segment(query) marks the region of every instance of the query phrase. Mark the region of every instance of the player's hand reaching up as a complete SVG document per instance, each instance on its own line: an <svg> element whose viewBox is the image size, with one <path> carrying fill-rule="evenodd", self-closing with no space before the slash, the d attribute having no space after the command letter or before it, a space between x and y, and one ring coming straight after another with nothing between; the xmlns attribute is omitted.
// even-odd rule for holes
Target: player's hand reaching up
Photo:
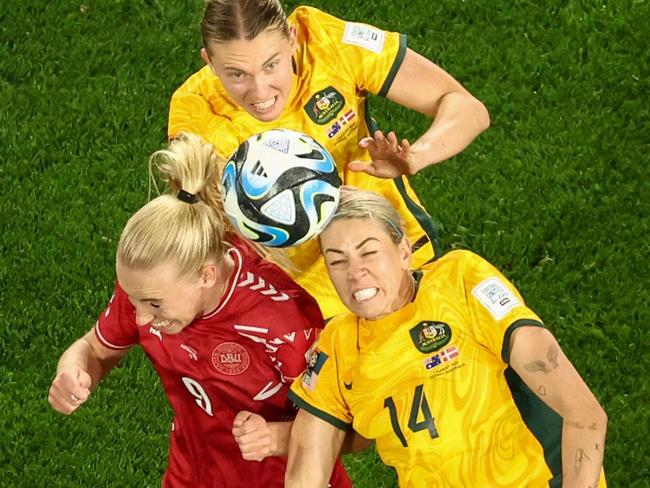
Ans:
<svg viewBox="0 0 650 488"><path fill-rule="evenodd" d="M348 164L348 168L353 171L364 172L375 177L386 178L394 178L403 175L413 175L417 171L416 167L415 154L411 149L410 143L406 138L399 142L395 133L391 131L386 137L381 130L375 132L373 137L368 137L364 138L359 141L359 146L367 148L372 159L370 162L362 161L354 161Z"/></svg>
<svg viewBox="0 0 650 488"><path fill-rule="evenodd" d="M49 392L48 400L53 409L61 413L68 415L77 410L77 408L87 400L90 394L91 378L87 372L77 367L59 372L52 382Z"/></svg>

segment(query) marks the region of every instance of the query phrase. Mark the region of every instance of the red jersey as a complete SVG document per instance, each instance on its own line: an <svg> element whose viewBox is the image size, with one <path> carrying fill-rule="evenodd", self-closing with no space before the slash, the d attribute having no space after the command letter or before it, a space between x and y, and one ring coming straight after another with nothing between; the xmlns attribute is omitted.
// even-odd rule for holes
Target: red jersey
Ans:
<svg viewBox="0 0 650 488"><path fill-rule="evenodd" d="M152 362L159 375L168 400L175 414L172 424L168 465L163 481L163 488L190 487L283 487L286 458L268 457L260 462L244 460L231 431L234 418L239 411L246 410L259 414L269 422L292 420L297 412L286 396L291 382L305 369L307 352L323 326L323 319L315 300L296 284L277 266L262 259L246 244L234 238L235 243L227 252L236 263L224 295L216 309L196 319L176 335L164 334L150 326L137 327L135 320L135 309L118 282L114 295L95 327L96 336L103 345L112 349L124 349L139 344ZM339 488L352 485L339 461L332 476L332 485Z"/></svg>

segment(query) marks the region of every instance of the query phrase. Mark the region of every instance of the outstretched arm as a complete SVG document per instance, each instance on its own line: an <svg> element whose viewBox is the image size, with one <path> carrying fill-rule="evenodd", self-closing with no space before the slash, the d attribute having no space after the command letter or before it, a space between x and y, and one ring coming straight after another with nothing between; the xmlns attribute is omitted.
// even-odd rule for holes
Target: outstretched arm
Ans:
<svg viewBox="0 0 650 488"><path fill-rule="evenodd" d="M607 416L597 400L563 352L554 336L546 329L535 327L521 327L512 334L510 348L510 365L533 392L563 419L562 442L562 457L563 487L597 488L603 459L607 423Z"/></svg>
<svg viewBox="0 0 650 488"><path fill-rule="evenodd" d="M98 385L101 380L119 361L129 349L117 350L108 349L97 340L93 328L91 330L71 345L62 355L58 362L56 374L49 391L48 400L53 409L61 413L68 415L72 413L87 400L92 390Z"/></svg>
<svg viewBox="0 0 650 488"><path fill-rule="evenodd" d="M327 487L333 468L347 433L302 409L298 413L293 425L291 433L287 468L285 478L285 488L322 488Z"/></svg>
<svg viewBox="0 0 650 488"><path fill-rule="evenodd" d="M349 168L355 171L363 171L378 177L391 178L401 175L413 175L427 166L441 162L459 153L490 125L489 113L483 104L471 94L457 81L441 68L423 56L407 48L405 57L387 94L387 98L396 103L433 118L432 126L411 145L407 139L399 140L393 131L386 136L379 130L373 136L360 141L360 146L367 147L373 160L370 164L357 161L350 163Z"/></svg>

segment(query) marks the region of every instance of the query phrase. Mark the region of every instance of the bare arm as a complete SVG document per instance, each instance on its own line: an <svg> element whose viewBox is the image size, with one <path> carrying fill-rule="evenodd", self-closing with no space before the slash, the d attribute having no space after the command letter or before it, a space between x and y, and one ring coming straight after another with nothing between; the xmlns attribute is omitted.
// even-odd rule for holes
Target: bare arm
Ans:
<svg viewBox="0 0 650 488"><path fill-rule="evenodd" d="M290 437L293 422L268 422L260 415L246 411L241 411L235 417L232 430L235 439L245 460L260 461L269 456L288 456ZM373 442L352 431L348 431L346 435L341 449L342 453L357 452L368 448Z"/></svg>
<svg viewBox="0 0 650 488"><path fill-rule="evenodd" d="M285 488L322 488L327 487L333 468L347 433L302 409L298 413L292 427L289 448L288 461L285 479Z"/></svg>
<svg viewBox="0 0 650 488"><path fill-rule="evenodd" d="M521 327L512 334L510 346L511 350L510 363L512 367L531 390L563 419L562 445L563 488L597 487L602 465L607 424L607 416L599 403L561 349L553 335L546 329L535 327Z"/></svg>
<svg viewBox="0 0 650 488"><path fill-rule="evenodd" d="M128 350L113 350L105 347L96 339L93 328L91 330L71 345L62 355L58 362L56 374L49 391L48 400L53 409L67 415L73 413L80 405L86 401L90 394L108 372L115 366Z"/></svg>
<svg viewBox="0 0 650 488"><path fill-rule="evenodd" d="M363 171L378 177L392 178L403 174L412 175L428 166L445 160L459 153L471 143L480 133L489 127L490 121L489 114L485 106L448 73L423 56L407 48L405 57L387 94L387 98L398 104L433 118L431 126L412 145L405 139L398 141L397 136L392 132L386 137L381 131L377 131L372 138L363 139L359 144L368 148L373 161L370 165L357 162L350 163L350 170Z"/></svg>

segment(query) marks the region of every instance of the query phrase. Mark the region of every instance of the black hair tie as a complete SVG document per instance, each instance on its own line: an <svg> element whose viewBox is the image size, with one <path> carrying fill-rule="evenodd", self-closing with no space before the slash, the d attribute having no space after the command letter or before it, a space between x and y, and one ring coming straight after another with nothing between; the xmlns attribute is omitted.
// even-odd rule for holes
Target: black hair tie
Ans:
<svg viewBox="0 0 650 488"><path fill-rule="evenodd" d="M195 194L190 193L182 189L177 193L177 198L182 201L189 204L193 204L197 202L200 198Z"/></svg>

